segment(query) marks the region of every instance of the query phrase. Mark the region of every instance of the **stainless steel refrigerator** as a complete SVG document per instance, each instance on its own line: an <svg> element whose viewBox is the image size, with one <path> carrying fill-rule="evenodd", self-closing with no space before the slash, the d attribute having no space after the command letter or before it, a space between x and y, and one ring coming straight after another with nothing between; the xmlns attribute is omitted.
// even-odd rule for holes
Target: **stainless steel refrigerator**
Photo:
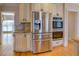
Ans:
<svg viewBox="0 0 79 59"><path fill-rule="evenodd" d="M32 16L33 23L33 27L32 40L32 47L33 53L38 53L50 51L52 50L52 32L50 30L50 25L49 21L51 18L50 17L50 13L47 13L43 11L33 11L32 14L33 18Z"/></svg>

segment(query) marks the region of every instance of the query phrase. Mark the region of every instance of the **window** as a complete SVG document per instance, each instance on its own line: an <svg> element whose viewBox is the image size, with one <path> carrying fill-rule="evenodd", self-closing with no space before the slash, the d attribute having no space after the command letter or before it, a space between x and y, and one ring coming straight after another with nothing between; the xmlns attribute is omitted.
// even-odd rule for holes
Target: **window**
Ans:
<svg viewBox="0 0 79 59"><path fill-rule="evenodd" d="M4 20L2 23L2 31L14 31L14 20Z"/></svg>
<svg viewBox="0 0 79 59"><path fill-rule="evenodd" d="M10 32L8 31L14 31L14 13L3 12L1 13L2 17L1 16L2 20L2 31L6 32L4 31L6 31Z"/></svg>
<svg viewBox="0 0 79 59"><path fill-rule="evenodd" d="M10 12L2 12L1 15L2 27L2 44L4 45L9 44L13 44L13 38L14 26L14 13Z"/></svg>

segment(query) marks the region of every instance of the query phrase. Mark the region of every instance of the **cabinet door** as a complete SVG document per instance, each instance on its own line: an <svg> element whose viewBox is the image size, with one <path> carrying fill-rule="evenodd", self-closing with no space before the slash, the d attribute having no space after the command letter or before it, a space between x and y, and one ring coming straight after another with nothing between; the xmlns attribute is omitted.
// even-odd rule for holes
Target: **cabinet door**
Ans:
<svg viewBox="0 0 79 59"><path fill-rule="evenodd" d="M19 22L31 22L32 21L31 18L31 9L30 4L19 4Z"/></svg>
<svg viewBox="0 0 79 59"><path fill-rule="evenodd" d="M60 17L63 17L63 4L59 3L60 4L55 4L55 8L54 9L55 15L58 13Z"/></svg>
<svg viewBox="0 0 79 59"><path fill-rule="evenodd" d="M27 49L27 42L25 38L24 34L22 34L18 33L17 35L16 33L15 42L15 51L26 51Z"/></svg>
<svg viewBox="0 0 79 59"><path fill-rule="evenodd" d="M32 4L32 10L39 11L40 11L41 7L40 5L42 4L38 3L34 3L36 4Z"/></svg>
<svg viewBox="0 0 79 59"><path fill-rule="evenodd" d="M30 50L32 49L32 41L31 43L32 39L31 41L32 37L32 34L31 33L27 33L26 35L27 39L27 49Z"/></svg>
<svg viewBox="0 0 79 59"><path fill-rule="evenodd" d="M27 40L26 36L27 38L26 34L23 34L22 45L22 49L23 51L27 51Z"/></svg>
<svg viewBox="0 0 79 59"><path fill-rule="evenodd" d="M15 49L14 47L15 51L21 51L22 47L22 40L20 39L23 39L22 36L23 35L15 34L15 43L14 41L15 44L14 45Z"/></svg>
<svg viewBox="0 0 79 59"><path fill-rule="evenodd" d="M19 22L23 22L24 14L24 4L19 4Z"/></svg>

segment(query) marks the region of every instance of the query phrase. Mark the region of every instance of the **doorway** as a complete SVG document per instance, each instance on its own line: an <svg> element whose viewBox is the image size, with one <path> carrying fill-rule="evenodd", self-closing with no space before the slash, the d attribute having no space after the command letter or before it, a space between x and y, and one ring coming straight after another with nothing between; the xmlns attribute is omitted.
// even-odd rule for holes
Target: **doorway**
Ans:
<svg viewBox="0 0 79 59"><path fill-rule="evenodd" d="M76 33L77 26L76 28L77 24L77 12L69 11L68 14L68 37L69 41L73 41L71 40L76 39L76 37L77 31Z"/></svg>
<svg viewBox="0 0 79 59"><path fill-rule="evenodd" d="M14 26L14 13L10 12L3 12L1 13L1 17L2 29L2 45L13 45L13 38Z"/></svg>

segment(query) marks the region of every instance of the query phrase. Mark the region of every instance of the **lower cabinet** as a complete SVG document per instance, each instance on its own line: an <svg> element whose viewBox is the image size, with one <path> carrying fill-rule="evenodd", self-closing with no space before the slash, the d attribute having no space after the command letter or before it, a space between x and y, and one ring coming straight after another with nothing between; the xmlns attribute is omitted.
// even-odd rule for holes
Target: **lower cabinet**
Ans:
<svg viewBox="0 0 79 59"><path fill-rule="evenodd" d="M28 51L32 51L32 34L30 33L26 33L27 41L27 49Z"/></svg>
<svg viewBox="0 0 79 59"><path fill-rule="evenodd" d="M63 44L64 40L63 42L63 38L62 40L52 41L52 47L55 47Z"/></svg>
<svg viewBox="0 0 79 59"><path fill-rule="evenodd" d="M28 34L28 36L27 35L26 33L15 33L14 36L15 34L14 39L15 37L14 42L14 50L17 52L23 52L28 51L30 47L29 46L31 45L27 44L31 42L29 41L30 39L31 38L26 38L31 35Z"/></svg>

